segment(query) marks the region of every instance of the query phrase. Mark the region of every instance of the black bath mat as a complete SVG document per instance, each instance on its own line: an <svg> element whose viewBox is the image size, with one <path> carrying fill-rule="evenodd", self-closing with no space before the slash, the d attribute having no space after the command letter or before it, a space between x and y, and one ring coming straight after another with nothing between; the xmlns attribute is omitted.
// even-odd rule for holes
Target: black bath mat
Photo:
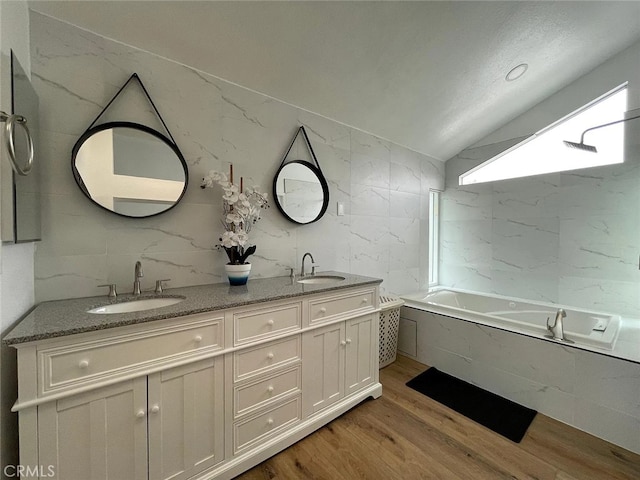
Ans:
<svg viewBox="0 0 640 480"><path fill-rule="evenodd" d="M537 412L471 384L431 367L427 370L409 381L406 385L505 437L517 443L521 441Z"/></svg>

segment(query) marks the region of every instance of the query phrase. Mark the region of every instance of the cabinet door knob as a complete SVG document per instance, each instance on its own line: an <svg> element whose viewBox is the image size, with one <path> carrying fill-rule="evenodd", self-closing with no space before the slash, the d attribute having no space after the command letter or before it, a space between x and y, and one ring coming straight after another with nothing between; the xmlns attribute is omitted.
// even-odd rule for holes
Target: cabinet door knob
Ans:
<svg viewBox="0 0 640 480"><path fill-rule="evenodd" d="M136 417L138 418L142 418L145 417L145 411L141 409L136 413Z"/></svg>
<svg viewBox="0 0 640 480"><path fill-rule="evenodd" d="M321 307L319 311L323 314L327 312L327 311L326 307Z"/></svg>
<svg viewBox="0 0 640 480"><path fill-rule="evenodd" d="M351 344L352 342L353 341L349 338L346 339L346 344Z"/></svg>
<svg viewBox="0 0 640 480"><path fill-rule="evenodd" d="M153 413L158 413L160 409L159 405L155 404L157 405L153 405L150 410L152 414Z"/></svg>
<svg viewBox="0 0 640 480"><path fill-rule="evenodd" d="M89 361L87 360L81 360L78 365L80 367L78 368L84 369L88 368L89 364Z"/></svg>
<svg viewBox="0 0 640 480"><path fill-rule="evenodd" d="M267 421L267 425L270 426L272 426L274 422L275 421L271 418L270 417Z"/></svg>
<svg viewBox="0 0 640 480"><path fill-rule="evenodd" d="M270 385L267 389L267 391L268 393L272 393L274 391L274 387Z"/></svg>
<svg viewBox="0 0 640 480"><path fill-rule="evenodd" d="M274 358L274 354L271 352L267 354L267 358L270 360Z"/></svg>
<svg viewBox="0 0 640 480"><path fill-rule="evenodd" d="M366 304L369 301L368 298L364 297L366 298L363 298L362 302Z"/></svg>
<svg viewBox="0 0 640 480"><path fill-rule="evenodd" d="M267 323L269 326L273 326L274 325L274 321L273 319L269 319L267 322Z"/></svg>
<svg viewBox="0 0 640 480"><path fill-rule="evenodd" d="M342 340L341 342L340 340L340 345L343 346L345 346L346 345L346 341Z"/></svg>
<svg viewBox="0 0 640 480"><path fill-rule="evenodd" d="M196 343L200 343L203 339L204 338L200 335L196 335L194 338L194 340Z"/></svg>

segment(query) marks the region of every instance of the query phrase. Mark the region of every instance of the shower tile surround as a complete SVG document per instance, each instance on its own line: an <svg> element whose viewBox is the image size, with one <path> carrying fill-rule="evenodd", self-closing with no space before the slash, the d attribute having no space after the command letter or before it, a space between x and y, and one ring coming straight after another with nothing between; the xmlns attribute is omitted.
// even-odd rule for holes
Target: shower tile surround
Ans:
<svg viewBox="0 0 640 480"><path fill-rule="evenodd" d="M322 270L336 270L383 278L382 292L401 293L425 287L428 265L424 259L428 234L428 190L444 188L444 163L314 114L155 55L107 39L32 11L30 16L32 81L40 99L43 154L43 241L37 245L35 264L36 301L97 295L103 292L96 285L115 282L123 293L131 288L134 261L141 260L144 266L143 288L152 288L156 279L171 278L170 288L226 281L224 253L213 249L220 232L221 192L200 189L199 181L210 169L225 170L233 162L235 175L244 177L246 186L256 184L271 195L271 182L293 133L304 124L329 185L331 201L326 215L313 225L297 226L284 219L273 205L251 231L251 241L259 247L252 258L252 277L286 276L289 266L296 267L303 253L310 250ZM146 219L129 219L110 214L90 203L77 188L70 171L71 147L133 71L138 72L188 163L190 182L182 202L166 214ZM100 121L113 120L138 121L163 131L142 94L129 86ZM345 216L336 216L336 201L345 204ZM307 153L300 147L297 154L305 160Z"/></svg>
<svg viewBox="0 0 640 480"><path fill-rule="evenodd" d="M640 229L640 144L628 145L625 163L621 164L468 186L457 186L459 175L521 140L517 138L508 141L467 149L446 163L447 185L441 199L441 251L440 277L442 285L497 294L612 312L633 318L640 318L640 276L638 268Z"/></svg>

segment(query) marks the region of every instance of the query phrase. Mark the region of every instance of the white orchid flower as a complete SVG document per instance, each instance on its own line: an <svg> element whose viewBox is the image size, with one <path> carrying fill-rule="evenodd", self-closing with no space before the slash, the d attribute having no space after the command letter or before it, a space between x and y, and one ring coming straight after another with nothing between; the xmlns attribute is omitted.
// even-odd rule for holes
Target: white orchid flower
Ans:
<svg viewBox="0 0 640 480"><path fill-rule="evenodd" d="M248 234L247 234L243 232L238 232L240 233L236 233L236 240L239 246L244 246L248 241Z"/></svg>
<svg viewBox="0 0 640 480"><path fill-rule="evenodd" d="M212 170L203 179L201 186L205 188L213 188L216 184L220 186L222 191L222 199L223 215L221 220L225 230L221 236L219 247L224 247L227 251L230 261L235 261L243 254L245 246L249 241L249 233L253 225L260 217L261 209L268 206L267 193L261 193L259 186L245 187L242 193L238 186L230 182L226 174Z"/></svg>
<svg viewBox="0 0 640 480"><path fill-rule="evenodd" d="M209 176L205 176L201 184L201 187L205 188L211 188L214 186L214 182L212 178Z"/></svg>
<svg viewBox="0 0 640 480"><path fill-rule="evenodd" d="M226 221L228 224L239 225L242 223L243 219L237 212L233 212L226 215Z"/></svg>
<svg viewBox="0 0 640 480"><path fill-rule="evenodd" d="M238 244L235 233L231 231L226 231L222 234L221 241L221 245L226 248L230 248L236 246L238 246Z"/></svg>
<svg viewBox="0 0 640 480"><path fill-rule="evenodd" d="M233 189L229 188L230 189L225 189L225 191L223 197L223 201L224 201L232 205L236 203L238 200L238 194L237 189L235 192Z"/></svg>
<svg viewBox="0 0 640 480"><path fill-rule="evenodd" d="M251 211L249 206L247 206L240 204L236 204L235 209L236 213L241 216L245 218L246 218L250 215Z"/></svg>
<svg viewBox="0 0 640 480"><path fill-rule="evenodd" d="M218 172L213 170L210 174L211 178L215 181L220 184L224 182L228 182L228 179L225 173Z"/></svg>

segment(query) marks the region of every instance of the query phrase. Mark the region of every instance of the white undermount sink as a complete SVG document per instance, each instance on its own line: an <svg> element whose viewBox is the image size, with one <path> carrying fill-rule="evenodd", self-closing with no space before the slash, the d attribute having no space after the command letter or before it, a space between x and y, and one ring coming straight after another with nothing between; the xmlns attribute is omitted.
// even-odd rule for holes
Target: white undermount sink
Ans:
<svg viewBox="0 0 640 480"><path fill-rule="evenodd" d="M336 275L317 275L315 276L304 277L298 280L297 279L297 283L308 284L321 284L334 283L339 282L345 280L345 277L340 276Z"/></svg>
<svg viewBox="0 0 640 480"><path fill-rule="evenodd" d="M128 301L101 306L93 308L87 311L88 313L97 314L108 314L127 313L164 307L176 304L183 301L185 297L158 297L154 298L133 299Z"/></svg>

